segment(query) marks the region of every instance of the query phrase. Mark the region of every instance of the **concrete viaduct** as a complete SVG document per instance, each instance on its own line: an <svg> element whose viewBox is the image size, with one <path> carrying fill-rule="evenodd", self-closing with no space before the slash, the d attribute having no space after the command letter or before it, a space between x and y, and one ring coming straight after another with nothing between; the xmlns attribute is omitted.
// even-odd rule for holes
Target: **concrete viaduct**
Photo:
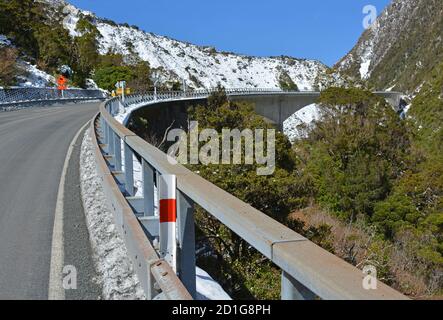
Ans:
<svg viewBox="0 0 443 320"><path fill-rule="evenodd" d="M315 103L320 96L320 92L287 92L283 93L278 93L237 95L235 94L229 95L230 99L235 100L249 101L254 103L256 113L268 119L277 125L281 129L285 120L292 116L296 112L308 105ZM386 99L388 103L395 108L399 108L400 101L402 94L398 92L373 92L376 94Z"/></svg>

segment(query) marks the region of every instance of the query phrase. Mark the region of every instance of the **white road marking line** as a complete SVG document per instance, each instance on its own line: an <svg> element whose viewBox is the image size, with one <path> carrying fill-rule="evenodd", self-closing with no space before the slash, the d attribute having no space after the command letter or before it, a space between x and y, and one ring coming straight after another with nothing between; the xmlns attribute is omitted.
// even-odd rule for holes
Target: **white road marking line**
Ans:
<svg viewBox="0 0 443 320"><path fill-rule="evenodd" d="M64 188L66 175L71 156L76 142L81 132L89 125L91 120L89 120L86 124L82 126L73 139L70 144L65 160L59 187L56 205L52 241L49 285L48 296L48 300L65 300L65 291L62 284L63 280L64 247L63 242L63 228L64 194Z"/></svg>

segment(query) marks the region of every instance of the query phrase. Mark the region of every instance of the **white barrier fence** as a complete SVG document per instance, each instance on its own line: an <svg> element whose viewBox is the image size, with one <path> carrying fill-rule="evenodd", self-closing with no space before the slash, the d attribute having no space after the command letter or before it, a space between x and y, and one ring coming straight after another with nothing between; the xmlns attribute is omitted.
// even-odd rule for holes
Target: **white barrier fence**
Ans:
<svg viewBox="0 0 443 320"><path fill-rule="evenodd" d="M102 99L106 98L106 94L102 91L98 90L90 90L76 89L60 90L53 88L12 88L8 89L0 89L0 106L6 106L13 105L36 102L56 101L77 100L85 100Z"/></svg>

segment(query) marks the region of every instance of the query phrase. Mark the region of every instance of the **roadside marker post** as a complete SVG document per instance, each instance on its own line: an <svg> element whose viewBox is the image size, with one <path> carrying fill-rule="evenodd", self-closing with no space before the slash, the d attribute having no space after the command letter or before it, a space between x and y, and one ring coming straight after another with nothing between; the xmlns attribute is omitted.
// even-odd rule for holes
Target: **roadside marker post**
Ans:
<svg viewBox="0 0 443 320"><path fill-rule="evenodd" d="M118 95L121 91L122 101L124 104L125 100L125 95L126 85L126 81L118 81L115 85L115 86L117 89L117 93Z"/></svg>
<svg viewBox="0 0 443 320"><path fill-rule="evenodd" d="M176 175L159 175L159 204L160 226L159 234L160 242L160 256L166 260L176 273L177 271L177 243L176 238L177 204L176 179Z"/></svg>

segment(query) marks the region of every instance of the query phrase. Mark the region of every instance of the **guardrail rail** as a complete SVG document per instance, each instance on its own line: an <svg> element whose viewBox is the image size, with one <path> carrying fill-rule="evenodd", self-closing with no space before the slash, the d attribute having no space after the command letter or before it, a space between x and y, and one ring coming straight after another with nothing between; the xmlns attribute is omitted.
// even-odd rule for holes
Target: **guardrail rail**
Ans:
<svg viewBox="0 0 443 320"><path fill-rule="evenodd" d="M106 95L103 91L99 90L70 89L64 90L60 90L53 88L10 88L8 89L0 89L0 107L34 103L64 101L77 101L86 100L105 99Z"/></svg>
<svg viewBox="0 0 443 320"><path fill-rule="evenodd" d="M376 290L366 290L363 286L364 276L363 272L316 245L302 236L211 183L181 165L172 165L167 159L166 154L136 135L120 123L113 117L121 107L121 102L117 97L103 103L92 129L95 135L96 160L108 201L114 213L116 222L123 235L131 258L148 299L187 299L196 298L194 215L194 205L197 204L251 245L282 270L282 299L315 299L362 300L407 299L405 296L386 285L379 282ZM159 236L159 219L154 214L154 194L158 175L176 175L177 181L177 219L178 227L177 246L178 250L177 273L159 256L154 239ZM171 100L194 99L206 99L212 90L187 92L177 92L127 96L124 103L125 107L144 105L150 105ZM133 163L134 154L141 160L143 175L143 197L135 197ZM244 95L259 94L266 95L295 93L263 89L250 90L237 89L226 90L228 95Z"/></svg>

